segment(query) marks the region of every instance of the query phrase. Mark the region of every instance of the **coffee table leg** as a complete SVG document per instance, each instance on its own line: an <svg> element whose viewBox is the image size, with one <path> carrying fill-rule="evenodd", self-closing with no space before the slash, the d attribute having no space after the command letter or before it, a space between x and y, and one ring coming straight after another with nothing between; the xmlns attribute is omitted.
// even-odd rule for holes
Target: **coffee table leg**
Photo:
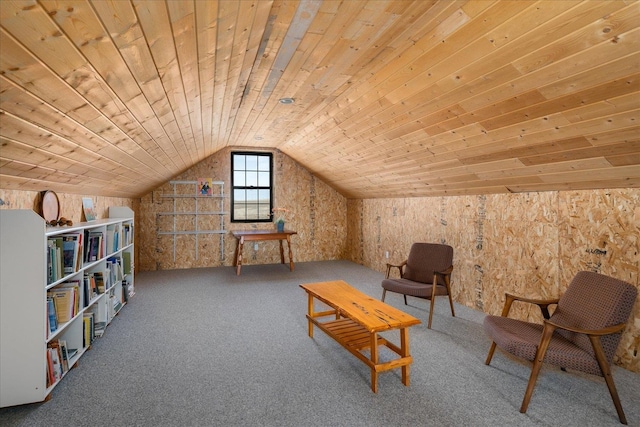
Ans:
<svg viewBox="0 0 640 427"><path fill-rule="evenodd" d="M308 294L308 313L309 317L313 317L314 313L313 296L310 294ZM310 318L309 320L308 318L308 333L309 337L313 338L313 323Z"/></svg>
<svg viewBox="0 0 640 427"><path fill-rule="evenodd" d="M400 328L401 350L401 357L409 357L409 337L408 328ZM407 365L402 366L401 370L402 372L402 383L406 386L410 386L410 367L407 363Z"/></svg>
<svg viewBox="0 0 640 427"><path fill-rule="evenodd" d="M377 394L378 384L378 373L375 368L378 363L378 340L377 333L373 332L371 335L370 352L371 362L375 365L371 367L371 387L373 392Z"/></svg>

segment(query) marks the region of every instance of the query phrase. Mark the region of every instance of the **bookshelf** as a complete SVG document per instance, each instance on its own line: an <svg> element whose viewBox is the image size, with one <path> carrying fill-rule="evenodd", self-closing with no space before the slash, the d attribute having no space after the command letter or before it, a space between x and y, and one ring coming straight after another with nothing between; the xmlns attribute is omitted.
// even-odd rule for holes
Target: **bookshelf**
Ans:
<svg viewBox="0 0 640 427"><path fill-rule="evenodd" d="M175 181L170 181L173 190L170 194L164 193L160 195L160 201L171 201L171 210L156 213L157 236L168 236L172 237L173 255L173 261L176 261L177 242L176 237L182 235L194 235L195 259L199 259L199 235L219 235L220 255L220 260L224 262L224 237L226 233L224 217L227 213L224 210L224 181L211 181L211 195L202 195L200 191L198 181Z"/></svg>
<svg viewBox="0 0 640 427"><path fill-rule="evenodd" d="M69 226L52 227L46 226L44 219L31 210L0 210L0 335L0 408L47 400L51 392L90 347L93 341L104 333L106 327L134 293L134 213L127 207L111 207L108 218ZM90 254L89 240L95 244Z"/></svg>

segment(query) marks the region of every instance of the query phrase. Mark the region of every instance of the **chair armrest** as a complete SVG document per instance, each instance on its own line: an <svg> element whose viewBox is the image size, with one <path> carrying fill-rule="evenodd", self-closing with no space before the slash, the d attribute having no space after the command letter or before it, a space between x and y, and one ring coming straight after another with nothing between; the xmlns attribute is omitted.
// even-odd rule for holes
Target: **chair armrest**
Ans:
<svg viewBox="0 0 640 427"><path fill-rule="evenodd" d="M434 275L435 274L442 276L450 275L451 274L453 269L453 265L442 271L434 271Z"/></svg>
<svg viewBox="0 0 640 427"><path fill-rule="evenodd" d="M386 268L387 266L385 278L388 279L390 274L391 268L398 268L401 279L403 276L403 268L406 264L407 262L405 259L405 261L398 265L390 264L391 263L386 263Z"/></svg>
<svg viewBox="0 0 640 427"><path fill-rule="evenodd" d="M524 302L533 304L538 305L545 319L549 319L550 315L548 311L548 305L558 304L559 298L549 299L541 300L543 299L535 299L522 297L514 295L509 293L505 293L505 303L501 317L507 317L513 302L516 301Z"/></svg>
<svg viewBox="0 0 640 427"><path fill-rule="evenodd" d="M558 329L563 329L571 332L594 336L600 336L612 334L620 332L625 328L626 324L622 323L605 328L594 330L583 329L557 323L545 319L544 322Z"/></svg>

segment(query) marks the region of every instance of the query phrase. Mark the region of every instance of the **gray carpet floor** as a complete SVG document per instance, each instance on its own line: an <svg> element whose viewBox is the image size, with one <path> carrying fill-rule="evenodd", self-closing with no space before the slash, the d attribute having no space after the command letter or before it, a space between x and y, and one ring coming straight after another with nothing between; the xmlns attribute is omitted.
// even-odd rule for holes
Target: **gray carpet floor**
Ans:
<svg viewBox="0 0 640 427"><path fill-rule="evenodd" d="M403 386L398 369L380 374L378 394L371 392L369 369L317 328L313 340L307 336L307 296L298 284L341 279L375 298L380 298L382 274L346 261L299 263L293 273L283 264L244 266L240 277L229 267L139 273L136 277L136 295L53 392L51 401L0 410L0 426L430 426L620 426L615 410L603 379L544 366L526 415L518 412L530 371L529 365L497 351L490 367L483 364L490 344L482 329L483 313L456 304L456 318L451 316L446 298L437 298L432 329L427 330L428 302L411 298L405 307L401 295L388 294L386 302L423 320L423 324L410 328L412 363L410 387ZM640 426L640 375L615 366L612 371L630 425ZM384 335L392 341L399 342L398 333Z"/></svg>

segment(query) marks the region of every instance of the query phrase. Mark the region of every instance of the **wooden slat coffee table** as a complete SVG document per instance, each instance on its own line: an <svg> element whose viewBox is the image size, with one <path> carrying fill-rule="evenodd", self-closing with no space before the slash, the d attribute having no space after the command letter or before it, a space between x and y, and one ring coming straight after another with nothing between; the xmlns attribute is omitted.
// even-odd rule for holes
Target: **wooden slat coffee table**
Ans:
<svg viewBox="0 0 640 427"><path fill-rule="evenodd" d="M409 365L413 362L409 352L409 327L420 323L420 320L359 291L342 280L299 285L308 293L308 334L312 338L314 324L334 339L371 369L371 388L376 394L378 373L396 368L402 368L402 383L409 387ZM378 333L395 329L400 330L400 347L378 336ZM385 362L379 362L378 346L386 346L400 357ZM314 298L329 306L330 310L316 312L314 308ZM317 318L333 316L334 320L319 322ZM369 349L369 357L362 351Z"/></svg>

